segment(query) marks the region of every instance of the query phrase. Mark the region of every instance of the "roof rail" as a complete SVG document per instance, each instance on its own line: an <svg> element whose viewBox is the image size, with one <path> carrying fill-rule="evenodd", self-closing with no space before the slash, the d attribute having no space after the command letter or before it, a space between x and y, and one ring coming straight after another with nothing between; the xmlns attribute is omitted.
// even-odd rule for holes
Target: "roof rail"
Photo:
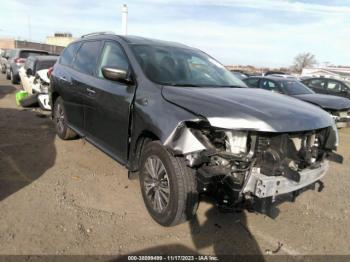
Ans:
<svg viewBox="0 0 350 262"><path fill-rule="evenodd" d="M115 33L111 31L108 31L104 32L95 32L87 34L81 36L81 38L84 38L90 36L98 35L111 34L115 34Z"/></svg>

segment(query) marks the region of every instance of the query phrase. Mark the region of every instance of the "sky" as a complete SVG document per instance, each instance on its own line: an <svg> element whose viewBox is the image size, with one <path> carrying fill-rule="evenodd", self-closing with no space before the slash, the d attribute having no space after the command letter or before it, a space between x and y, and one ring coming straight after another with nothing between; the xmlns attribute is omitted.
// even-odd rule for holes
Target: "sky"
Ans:
<svg viewBox="0 0 350 262"><path fill-rule="evenodd" d="M77 37L87 33L99 31L112 31L121 35L121 9L123 4L128 4L128 34L179 42L203 50L226 65L232 65L236 64L275 67L290 66L293 62L294 57L301 52L312 52L321 66L325 62L337 65L350 65L350 0L201 0L150 0L146 1L136 0L60 0L56 1L40 0L1 0L0 11L0 37L9 36L22 39L45 42L46 36L52 35L56 32L69 32Z"/></svg>

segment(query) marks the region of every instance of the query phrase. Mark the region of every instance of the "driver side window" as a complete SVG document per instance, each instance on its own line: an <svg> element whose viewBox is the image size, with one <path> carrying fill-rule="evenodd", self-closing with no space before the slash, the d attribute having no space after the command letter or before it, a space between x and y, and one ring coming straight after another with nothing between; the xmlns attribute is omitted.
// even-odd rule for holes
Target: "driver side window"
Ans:
<svg viewBox="0 0 350 262"><path fill-rule="evenodd" d="M117 68L123 70L128 71L129 67L129 63L127 58L125 54L120 45L114 42L109 41L105 43L100 60L99 66L97 68L97 76L101 78L103 78L102 69L104 66L108 66L113 68Z"/></svg>
<svg viewBox="0 0 350 262"><path fill-rule="evenodd" d="M341 92L346 91L346 87L341 84L340 82L332 80L328 80L327 87L328 90L330 91L337 92Z"/></svg>

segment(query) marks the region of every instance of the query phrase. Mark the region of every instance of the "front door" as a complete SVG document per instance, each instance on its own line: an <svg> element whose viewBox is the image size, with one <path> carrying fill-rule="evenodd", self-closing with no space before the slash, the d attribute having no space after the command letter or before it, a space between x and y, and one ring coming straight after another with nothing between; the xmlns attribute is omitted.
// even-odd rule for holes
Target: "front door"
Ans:
<svg viewBox="0 0 350 262"><path fill-rule="evenodd" d="M135 92L135 86L129 86L125 84L109 80L104 78L101 69L105 66L121 69L128 71L130 67L127 56L119 43L114 41L105 41L97 67L96 74L92 85L90 85L86 93L86 112L85 127L89 138L109 154L120 162L125 163L127 159L128 140L129 124L130 108Z"/></svg>

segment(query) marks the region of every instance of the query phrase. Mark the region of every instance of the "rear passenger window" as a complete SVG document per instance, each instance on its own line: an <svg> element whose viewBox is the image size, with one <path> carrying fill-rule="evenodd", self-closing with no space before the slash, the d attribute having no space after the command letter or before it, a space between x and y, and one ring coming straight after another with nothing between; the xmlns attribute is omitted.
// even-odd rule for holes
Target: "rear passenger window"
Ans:
<svg viewBox="0 0 350 262"><path fill-rule="evenodd" d="M128 60L125 54L122 49L117 43L111 42L106 42L102 54L100 64L98 67L97 73L98 77L103 77L102 70L103 66L108 66L114 68L122 69L123 70L128 71L129 65Z"/></svg>
<svg viewBox="0 0 350 262"><path fill-rule="evenodd" d="M255 78L251 79L246 79L245 81L248 85L249 87L253 87L258 88L259 86L259 79Z"/></svg>
<svg viewBox="0 0 350 262"><path fill-rule="evenodd" d="M325 80L317 79L311 79L313 80L308 80L310 81L306 84L310 87L313 88L320 88L324 89L326 84L326 81Z"/></svg>
<svg viewBox="0 0 350 262"><path fill-rule="evenodd" d="M60 57L60 64L65 65L69 65L71 64L75 54L80 45L80 43L74 43L68 46L68 47L64 49L63 53Z"/></svg>
<svg viewBox="0 0 350 262"><path fill-rule="evenodd" d="M99 41L91 41L83 43L79 50L73 63L73 68L83 73L91 75L94 75L94 71L96 70L96 66L97 60L99 56L100 44L102 43Z"/></svg>

